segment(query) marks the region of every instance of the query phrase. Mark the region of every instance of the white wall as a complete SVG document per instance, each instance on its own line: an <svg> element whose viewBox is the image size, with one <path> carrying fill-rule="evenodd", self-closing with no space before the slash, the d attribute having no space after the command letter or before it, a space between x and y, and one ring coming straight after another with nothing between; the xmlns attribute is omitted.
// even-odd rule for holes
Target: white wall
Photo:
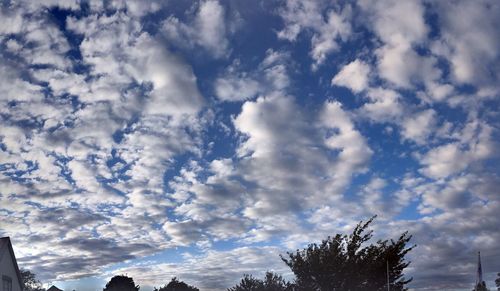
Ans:
<svg viewBox="0 0 500 291"><path fill-rule="evenodd" d="M0 264L0 289L1 291L3 287L2 284L2 276L4 275L9 276L12 280L12 291L22 291L18 279L14 264L13 263L11 255L7 245L3 247L5 247L4 253L1 259Z"/></svg>

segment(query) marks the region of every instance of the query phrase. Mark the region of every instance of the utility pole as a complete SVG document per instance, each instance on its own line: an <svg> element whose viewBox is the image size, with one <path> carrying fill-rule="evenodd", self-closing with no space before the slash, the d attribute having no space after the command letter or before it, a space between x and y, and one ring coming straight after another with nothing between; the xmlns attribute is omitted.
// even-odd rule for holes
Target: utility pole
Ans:
<svg viewBox="0 0 500 291"><path fill-rule="evenodd" d="M387 259L386 263L387 261L387 290L390 291L390 285L389 270L389 263Z"/></svg>

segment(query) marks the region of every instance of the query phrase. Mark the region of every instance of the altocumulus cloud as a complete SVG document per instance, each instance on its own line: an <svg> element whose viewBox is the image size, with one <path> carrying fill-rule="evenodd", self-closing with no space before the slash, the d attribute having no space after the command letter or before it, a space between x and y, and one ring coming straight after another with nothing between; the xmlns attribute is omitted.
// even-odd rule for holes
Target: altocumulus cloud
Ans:
<svg viewBox="0 0 500 291"><path fill-rule="evenodd" d="M33 270L45 281L58 281L69 288L88 277L107 279L114 274L127 273L145 288L161 285L175 275L205 290L221 290L235 283L243 273L262 274L267 268L288 274L277 255L337 232L349 232L358 221L378 213L376 233L385 238L409 229L419 247L410 254L412 285L416 290L470 289L474 272L474 252L482 250L486 278L491 287L494 273L500 270L499 163L500 4L495 1L337 1L265 1L253 4L247 1L74 1L4 1L0 6L0 235L11 235L20 265Z"/></svg>

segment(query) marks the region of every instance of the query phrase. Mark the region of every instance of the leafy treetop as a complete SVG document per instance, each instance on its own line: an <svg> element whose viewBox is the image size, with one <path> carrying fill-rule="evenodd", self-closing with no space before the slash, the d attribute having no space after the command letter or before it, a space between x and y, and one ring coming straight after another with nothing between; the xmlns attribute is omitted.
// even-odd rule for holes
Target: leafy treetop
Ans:
<svg viewBox="0 0 500 291"><path fill-rule="evenodd" d="M21 269L20 272L21 277L24 287L23 291L45 291L45 288L42 287L42 283L36 278L36 275L29 270L25 269Z"/></svg>
<svg viewBox="0 0 500 291"><path fill-rule="evenodd" d="M180 281L175 277L173 277L170 282L166 285L158 289L154 287L154 291L199 291L199 289L193 286L191 286L182 281Z"/></svg>
<svg viewBox="0 0 500 291"><path fill-rule="evenodd" d="M287 253L288 258L281 256L282 260L291 268L296 278L296 290L319 291L335 291L340 290L347 291L351 290L362 291L368 291L387 290L387 268L389 268L389 282L391 289L400 291L407 290L406 286L413 278L407 279L403 276L403 271L410 263L405 261L405 255L416 246L406 247L412 236L405 232L396 240L379 240L375 244L365 245L372 237L372 231L367 229L376 216L364 223L360 222L349 236L338 234L333 237L329 237L320 244L311 244L305 249Z"/></svg>
<svg viewBox="0 0 500 291"><path fill-rule="evenodd" d="M106 285L103 291L139 291L140 287L134 283L133 279L130 277L123 275L118 275L111 278L111 279Z"/></svg>
<svg viewBox="0 0 500 291"><path fill-rule="evenodd" d="M250 275L244 275L243 279L237 285L233 287L228 289L228 291L293 291L293 284L285 281L281 275L276 274L272 272L266 272L265 279L263 280L257 279Z"/></svg>

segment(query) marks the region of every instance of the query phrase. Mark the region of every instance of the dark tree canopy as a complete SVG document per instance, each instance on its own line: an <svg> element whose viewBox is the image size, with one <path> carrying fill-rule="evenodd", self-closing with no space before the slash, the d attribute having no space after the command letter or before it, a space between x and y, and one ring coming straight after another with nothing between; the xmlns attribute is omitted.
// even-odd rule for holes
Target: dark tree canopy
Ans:
<svg viewBox="0 0 500 291"><path fill-rule="evenodd" d="M271 272L266 272L265 279L263 280L257 279L250 275L244 275L243 279L237 285L233 287L228 289L228 291L286 291L290 290L291 291L293 287L290 283L285 281L282 276Z"/></svg>
<svg viewBox="0 0 500 291"><path fill-rule="evenodd" d="M474 287L473 291L488 291L488 287L487 289L486 285L484 281L482 282L477 284L475 288Z"/></svg>
<svg viewBox="0 0 500 291"><path fill-rule="evenodd" d="M293 285L290 283L284 280L284 278L280 275L276 274L272 272L266 272L265 278L263 282L264 283L264 287L263 291L279 291L292 290Z"/></svg>
<svg viewBox="0 0 500 291"><path fill-rule="evenodd" d="M500 291L500 273L497 274L498 278L495 280L495 284L496 286L498 291Z"/></svg>
<svg viewBox="0 0 500 291"><path fill-rule="evenodd" d="M180 281L175 277L171 279L171 280L168 284L158 289L154 287L154 291L199 291L199 289L195 287L189 285L182 281Z"/></svg>
<svg viewBox="0 0 500 291"><path fill-rule="evenodd" d="M23 291L45 291L45 288L42 287L42 283L37 279L35 274L30 271L26 269L21 269L20 272L21 277L24 287Z"/></svg>
<svg viewBox="0 0 500 291"><path fill-rule="evenodd" d="M129 277L124 275L118 275L111 278L111 279L106 285L103 291L139 291L140 287L138 285L136 286L132 278Z"/></svg>
<svg viewBox="0 0 500 291"><path fill-rule="evenodd" d="M379 291L387 290L387 264L389 268L389 274L390 290L409 290L405 287L412 279L404 278L403 270L410 264L404 260L405 255L416 246L406 247L412 236L405 232L396 240L379 240L375 244L365 245L372 237L372 231L366 230L375 217L375 216L365 223L361 222L357 225L352 234L348 236L339 234L333 237L329 237L320 244L311 244L303 250L298 250L294 253L287 253L288 258L281 256L282 260L290 267L296 277L296 290L313 291L335 291L339 290L346 291L352 290L361 291Z"/></svg>

